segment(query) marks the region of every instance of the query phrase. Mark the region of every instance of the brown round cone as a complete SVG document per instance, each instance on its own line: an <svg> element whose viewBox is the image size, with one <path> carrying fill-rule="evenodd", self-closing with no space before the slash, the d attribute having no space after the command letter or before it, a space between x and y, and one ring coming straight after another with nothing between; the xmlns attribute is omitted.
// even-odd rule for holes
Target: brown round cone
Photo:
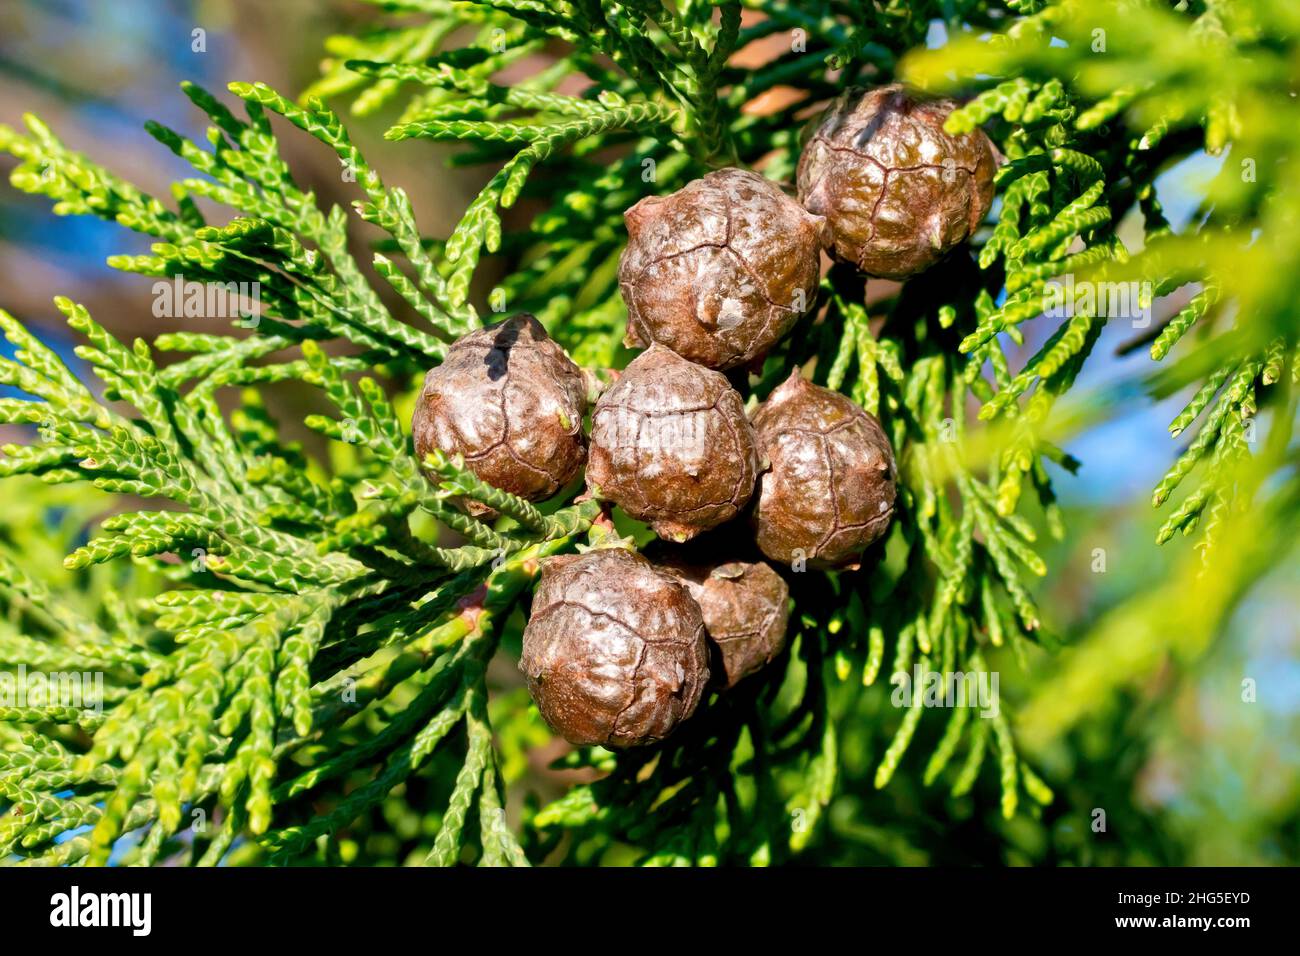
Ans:
<svg viewBox="0 0 1300 956"><path fill-rule="evenodd" d="M548 559L544 564L524 635L520 669L524 672L530 693L549 726L573 744L624 748L650 744L666 737L695 711L709 678L707 646L700 608L680 581L654 568L645 558L619 547Z"/></svg>
<svg viewBox="0 0 1300 956"><path fill-rule="evenodd" d="M598 401L593 412L590 458L586 473L587 486L595 497L615 502L635 519L646 521L661 536L681 543L736 516L751 497L760 463L755 442L740 396L721 374L685 360L668 349L655 345L633 360Z"/></svg>
<svg viewBox="0 0 1300 956"><path fill-rule="evenodd" d="M586 405L586 383L582 373L532 315L520 315L467 334L452 345L442 363L428 372L414 412L412 428L416 453L421 457L436 448L450 456L463 455L466 466L487 483L530 500L547 499L576 477L586 457L581 424Z"/></svg>
<svg viewBox="0 0 1300 956"><path fill-rule="evenodd" d="M798 196L808 210L826 218L829 227L831 256L872 276L901 279L930 267L971 236L990 209L997 160L994 146L980 129L954 137L942 128L956 104L953 100L923 99L896 84L870 90L852 89L841 95L813 125L798 166Z"/></svg>
<svg viewBox="0 0 1300 956"><path fill-rule="evenodd" d="M893 514L897 474L892 448L877 420L845 396L802 379L796 370L760 407L754 417L755 430L771 468L761 476L752 517L759 549L771 560L790 565L803 561L812 567L841 567L855 564L862 551L885 533Z"/></svg>
<svg viewBox="0 0 1300 956"><path fill-rule="evenodd" d="M710 173L670 195L643 199L624 213L629 238L619 268L620 287L629 312L626 344L633 348L659 343L687 359L710 368L727 369L759 360L816 302L824 223L759 174L730 167Z"/></svg>

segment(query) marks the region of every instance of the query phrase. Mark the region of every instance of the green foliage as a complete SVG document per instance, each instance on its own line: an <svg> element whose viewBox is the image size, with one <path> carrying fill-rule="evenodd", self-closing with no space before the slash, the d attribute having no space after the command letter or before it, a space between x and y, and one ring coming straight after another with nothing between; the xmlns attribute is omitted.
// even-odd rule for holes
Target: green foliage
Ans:
<svg viewBox="0 0 1300 956"><path fill-rule="evenodd" d="M1135 283L1145 290L1145 302L1186 287L1194 290L1184 307L1147 336L1153 360L1164 360L1183 337L1196 328L1200 345L1152 382L1151 393L1162 398L1196 382L1201 386L1168 430L1174 438L1205 415L1194 439L1154 490L1154 504L1163 505L1198 465L1205 476L1160 530L1160 541L1203 524L1202 551L1211 547L1235 491L1217 478L1246 459L1258 404L1280 394L1283 408L1273 421L1275 446L1286 447L1294 423L1286 395L1296 376L1297 325L1289 293L1297 264L1294 133L1297 110L1286 64L1300 20L1293 4L1272 1L1179 3L1062 1L1017 22L1005 35L988 41L969 38L910 60L910 77L933 84L953 75L1007 77L974 98L949 121L954 130L1001 119L1009 133L1000 139L1010 161L998 174L1004 208L980 259L986 269L1000 261L1006 273L1007 301L961 343L974 357L992 337L1041 312L1046 280L1067 273L1098 283ZM1106 316L1094 308L1077 310L1021 371L984 406L982 418L1015 412L1018 401L1036 385L1023 414L1038 415L1070 384L1079 359L1089 351ZM1188 228L1175 232L1162 212L1154 175L1198 147L1224 158ZM1137 204L1136 249L1128 249L1111 220ZM1216 64L1211 83L1203 75L1204 63Z"/></svg>
<svg viewBox="0 0 1300 956"><path fill-rule="evenodd" d="M1073 471L1052 416L1096 343L1104 317L1077 311L1015 372L1005 349L1042 310L1047 281L1069 273L1099 281L1150 281L1155 296L1198 285L1186 306L1150 338L1158 360L1195 329L1202 342L1151 384L1156 395L1203 383L1170 431L1204 423L1155 493L1160 505L1195 471L1201 480L1159 534L1201 526L1224 577L1205 618L1185 621L1202 644L1248 582L1266 543L1291 532L1293 479L1246 538L1227 521L1288 458L1297 329L1284 284L1298 281L1292 113L1284 67L1297 17L1284 0L1170 5L926 0L708 3L383 0L402 25L330 40L331 63L298 103L261 84L232 83L244 119L195 85L183 91L210 119L206 148L154 123L148 131L199 174L173 185L174 210L65 146L34 116L24 134L0 126L0 148L19 158L13 185L51 198L58 214L94 214L158 239L149 256L112 258L113 267L163 280L259 283L261 306L226 335L174 331L127 346L70 301L59 300L97 386L1 312L16 358L0 360L0 381L27 394L0 400L0 422L40 427L36 441L4 448L3 475L62 487L88 481L119 504L63 562L66 578L46 580L39 558L20 570L5 539L0 656L10 664L106 673L103 711L0 709L0 852L32 863L273 862L638 862L653 866L780 862L837 830L902 863L919 857L905 838L830 819L844 779L898 789L942 788L948 808L967 806L988 777L1003 819L1041 815L1053 792L1018 752L1017 735L1049 741L1073 725L1090 692L1110 693L1140 667L1108 674L1105 652L1032 694L1022 715L981 716L974 699L932 715L915 685L910 709L888 708L884 679L920 668L988 675L991 658L1056 642L1034 599L1043 537L1064 534L1047 464ZM982 87L949 122L954 131L985 125L1003 152L996 223L976 237L977 257L955 256L917 282L867 298L861 278L836 267L824 281L821 306L743 386L757 401L799 365L879 416L900 455L901 499L893 529L860 572L794 574L791 650L763 674L710 701L665 745L618 755L596 748L566 753L556 765L585 779L549 804L525 803L521 836L506 823L506 786L518 780L520 750L546 741L525 695L496 691L488 665L502 644L510 651L539 559L611 533L595 504L566 493L540 508L485 485L453 460L416 460L392 397L482 318L472 284L484 254L507 256L512 268L490 303L536 314L579 363L599 371L622 363L623 308L616 281L624 209L648 193L666 194L718 164L756 165L777 181L793 176L803 115L848 85L889 81L902 64L906 78ZM385 186L324 100L348 97L362 117L402 101L386 138L456 141L456 162L489 165L493 175L446 239L424 238L405 192ZM274 115L332 148L360 193L353 211L389 237L362 263L348 250L348 215L295 184L268 119ZM1232 145L1259 173L1248 189L1226 163L1191 228L1179 233L1164 219L1153 182L1171 160ZM335 411L305 421L335 443L328 463L283 438L259 390L288 379L314 386ZM731 65L735 50L795 30L798 38L757 70ZM1277 391L1269 455L1251 457L1245 429ZM507 233L500 214L525 198L545 200L542 210ZM91 582L130 557L132 574L121 595ZM956 41L909 58L937 19ZM468 497L494 510L490 523L467 517L455 504ZM231 210L224 224L207 224L197 198ZM384 307L382 282L408 306L407 322ZM792 92L777 110L755 106L778 87ZM533 71L509 86L497 79L507 65ZM1107 56L1092 55L1093 29L1108 31ZM1102 635L1114 655L1127 617ZM1221 83L1205 83L1205 61L1223 64ZM227 415L217 395L233 387L240 403ZM64 520L83 528L91 515L80 505ZM1181 573L1159 595L1177 604Z"/></svg>
<svg viewBox="0 0 1300 956"><path fill-rule="evenodd" d="M529 519L537 514L530 505L468 479L457 465L439 462L440 487L428 486L384 391L372 378L352 383L312 339L303 340L297 376L322 389L344 420L312 416L308 424L351 446L350 463L325 482L303 467L301 452L258 430L228 426L214 399L224 365L168 376L159 372L145 343L126 349L72 302L58 301L70 324L93 344L77 349L113 397L129 403L140 417L130 418L101 404L56 357L5 316L5 328L21 352L4 366L5 382L21 386L41 401L8 401L6 420L42 423L42 444L7 448L6 472L36 475L51 484L85 480L106 491L169 500L176 510L122 512L100 522L100 533L62 562L75 570L124 556L193 555L171 575L187 587L163 590L120 630L43 628L52 647L44 660L14 659L82 670L105 669L112 678L103 715L23 714L21 723L94 724L93 742L79 754L54 744L40 761L10 766L14 808L7 819L6 852L39 846L62 831L93 822L91 833L32 856L45 862L105 861L120 834L153 820L139 859L153 861L182 822L182 808L217 803L226 811L202 858L215 862L244 828L274 850L301 846L323 823L272 828L272 806L354 766L357 754L330 735L390 699L399 679L421 689L402 714L413 739L390 732L368 741L372 757L386 756L385 787L353 793L329 821L345 822L415 770L437 740L465 718L472 742L482 736L472 695L481 693L483 647L491 618L516 598L542 555L554 551L589 526L595 506L577 505L535 521L527 534L479 526L448 505L449 496L468 494ZM470 545L438 548L412 534L410 518L417 510L465 532ZM277 770L306 748L318 757L309 770L276 784ZM59 605L27 588L27 599L52 616ZM40 794L71 787L77 795L61 801ZM421 713L430 724L408 726ZM376 653L397 644L401 653Z"/></svg>
<svg viewBox="0 0 1300 956"><path fill-rule="evenodd" d="M1200 422L1194 436L1153 490L1153 504L1161 508L1194 476L1195 482L1157 532L1159 543L1200 530L1199 562L1184 565L1154 592L1106 617L1053 681L1037 689L1020 722L1028 738L1044 742L1075 723L1093 702L1153 671L1167 652L1182 660L1204 649L1237 601L1265 568L1291 554L1296 487L1293 443L1300 329L1292 303L1300 291L1296 193L1297 108L1289 66L1296 50L1300 11L1284 0L1212 0L1176 3L1063 0L1042 5L993 38L963 37L943 49L916 53L905 66L911 80L936 86L978 76L987 87L950 119L954 129L992 122L1011 161L998 174L1003 206L980 265L1005 269L1007 301L961 344L977 362L991 337L1041 312L1045 280L1069 272L1082 282L1134 284L1149 291L1145 300L1185 290L1186 305L1128 346L1149 345L1153 361L1178 360L1148 379L1148 394L1161 399L1193 387L1192 397L1168 427L1173 438ZM1041 417L1072 380L1106 317L1083 308L1063 323L1019 374L998 384L980 417ZM1216 172L1197 185L1201 200L1186 227L1174 228L1165 217L1156 189L1156 174L1200 150L1223 158Z"/></svg>

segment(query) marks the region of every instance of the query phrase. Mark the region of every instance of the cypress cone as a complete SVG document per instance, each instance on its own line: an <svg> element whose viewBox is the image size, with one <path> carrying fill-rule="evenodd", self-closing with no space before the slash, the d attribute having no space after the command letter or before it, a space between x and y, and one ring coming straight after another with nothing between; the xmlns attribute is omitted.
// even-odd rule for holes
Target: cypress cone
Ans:
<svg viewBox="0 0 1300 956"><path fill-rule="evenodd" d="M825 217L829 226L831 256L872 276L901 279L926 269L970 237L989 210L994 190L993 178L997 163L995 148L981 130L953 136L944 130L944 122L957 104L953 100L921 98L896 83L871 90L851 89L843 93L813 125L798 166L798 197L808 210Z"/></svg>
<svg viewBox="0 0 1300 956"><path fill-rule="evenodd" d="M710 561L663 548L653 553L653 563L681 581L699 605L714 656L714 680L725 688L734 687L740 680L759 671L783 650L786 643L789 612L789 589L783 578L765 562L736 560Z"/></svg>
<svg viewBox="0 0 1300 956"><path fill-rule="evenodd" d="M466 334L450 347L443 362L428 372L416 404L412 426L415 449L420 458L433 449L463 457L467 467L488 484L530 500L546 500L577 476L586 456L581 425L587 402L587 387L584 375L532 315L523 314ZM467 509L480 514L483 506L467 503Z"/></svg>
<svg viewBox="0 0 1300 956"><path fill-rule="evenodd" d="M594 408L587 482L594 497L615 502L636 519L646 521L661 536L681 543L736 516L751 497L760 464L753 433L740 397L722 374L699 366L656 344L629 363L617 382L602 395Z"/></svg>
<svg viewBox="0 0 1300 956"><path fill-rule="evenodd" d="M623 748L649 744L664 738L695 711L709 678L708 655L701 609L681 582L652 566L645 558L618 546L546 559L524 634L520 669L524 672L530 692L548 726L574 744Z"/></svg>
<svg viewBox="0 0 1300 956"><path fill-rule="evenodd" d="M824 219L809 213L770 181L753 172L732 168L712 172L666 197L646 197L624 213L629 238L619 268L620 287L628 309L627 346L643 347L656 342L708 368L725 369L758 361L813 306L817 293Z"/></svg>
<svg viewBox="0 0 1300 956"><path fill-rule="evenodd" d="M897 473L892 448L877 420L845 396L802 379L797 368L754 414L754 427L771 468L761 476L752 517L758 548L771 560L791 565L804 560L809 566L822 568L854 566L861 552L884 534L892 517L896 492Z"/></svg>

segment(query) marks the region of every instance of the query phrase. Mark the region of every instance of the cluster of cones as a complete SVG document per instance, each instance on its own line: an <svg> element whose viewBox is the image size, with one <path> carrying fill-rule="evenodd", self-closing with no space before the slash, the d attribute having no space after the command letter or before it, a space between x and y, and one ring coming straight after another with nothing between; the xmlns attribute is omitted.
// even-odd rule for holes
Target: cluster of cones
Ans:
<svg viewBox="0 0 1300 956"><path fill-rule="evenodd" d="M816 305L823 251L872 275L899 278L922 271L967 238L990 207L995 151L981 132L950 136L942 127L953 103L917 99L897 86L842 96L814 125L799 166L798 202L755 172L723 168L668 196L643 199L624 214L629 234L618 277L629 315L627 344L644 350L594 402L589 437L583 427L595 380L572 362L532 316L520 315L464 336L428 375L412 423L416 449L459 456L483 481L530 500L548 499L584 471L589 494L648 524L662 540L649 559L622 545L549 559L544 565L525 634L521 666L540 711L552 728L573 743L628 747L660 741L693 713L710 682L726 689L763 667L784 648L790 591L777 569L848 568L886 531L893 513L897 475L892 447L878 421L847 398L794 374L750 415L725 372L752 367ZM709 530L748 523L748 534L710 534L712 541L749 540L749 553L703 555L685 543Z"/></svg>

